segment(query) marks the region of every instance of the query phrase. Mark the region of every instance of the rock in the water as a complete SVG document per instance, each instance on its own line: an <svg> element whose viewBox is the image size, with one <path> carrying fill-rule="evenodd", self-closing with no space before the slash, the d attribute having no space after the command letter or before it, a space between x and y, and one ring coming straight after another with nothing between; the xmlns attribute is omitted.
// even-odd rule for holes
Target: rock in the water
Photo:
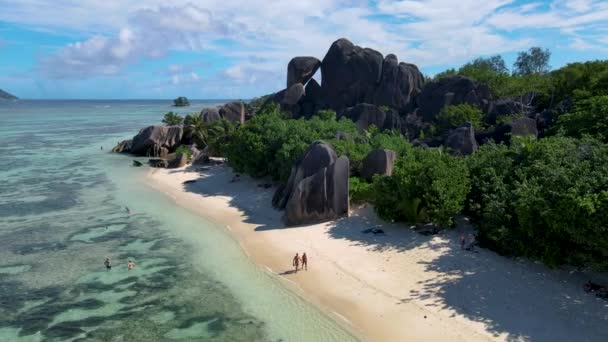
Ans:
<svg viewBox="0 0 608 342"><path fill-rule="evenodd" d="M148 164L152 167L159 168L166 168L168 167L168 163L166 159L158 158L153 158L148 160Z"/></svg>
<svg viewBox="0 0 608 342"><path fill-rule="evenodd" d="M294 188L285 207L285 221L288 226L300 225L331 220L348 214L349 208L349 161L347 157L343 156L328 166L322 167L310 176L302 179Z"/></svg>
<svg viewBox="0 0 608 342"><path fill-rule="evenodd" d="M399 116L395 111L390 109L385 112L385 111L374 105L366 103L360 103L353 107L347 108L342 115L347 117L356 123L360 130L366 130L373 125L382 130L401 130L401 120Z"/></svg>
<svg viewBox="0 0 608 342"><path fill-rule="evenodd" d="M136 160L133 160L133 166L138 167L139 167L143 165L142 163Z"/></svg>
<svg viewBox="0 0 608 342"><path fill-rule="evenodd" d="M382 70L382 77L379 85L375 90L373 98L373 104L380 106L386 106L393 108L402 113L406 113L412 111L415 106L414 98L421 92L424 82L424 78L422 74L414 64L398 63L397 57L392 54L388 54L384 60Z"/></svg>
<svg viewBox="0 0 608 342"><path fill-rule="evenodd" d="M463 155L467 155L471 154L477 150L478 146L477 142L475 138L475 134L473 126L469 121L459 127L450 131L446 140L446 145L456 154Z"/></svg>
<svg viewBox="0 0 608 342"><path fill-rule="evenodd" d="M170 160L167 167L170 168L180 168L186 166L188 162L188 157L186 154L182 153L178 153L172 160Z"/></svg>
<svg viewBox="0 0 608 342"><path fill-rule="evenodd" d="M219 108L219 113L221 117L229 121L244 123L246 118L245 107L242 101L233 101L224 105Z"/></svg>
<svg viewBox="0 0 608 342"><path fill-rule="evenodd" d="M382 54L377 51L367 48L362 48L355 45L347 39L339 39L333 43L324 58L321 65L322 77L322 89L329 107L339 113L346 108L353 106L359 103L372 103L375 90L381 79L382 73L383 58Z"/></svg>
<svg viewBox="0 0 608 342"><path fill-rule="evenodd" d="M182 126L150 126L143 129L133 138L130 152L137 155L157 157L162 157L177 148L182 138L183 132Z"/></svg>
<svg viewBox="0 0 608 342"><path fill-rule="evenodd" d="M491 97L490 91L487 86L478 84L472 79L462 76L449 76L427 83L423 88L417 99L419 114L425 122L430 122L434 120L442 109L446 106L466 103L481 109L483 112L487 112Z"/></svg>
<svg viewBox="0 0 608 342"><path fill-rule="evenodd" d="M388 149L376 149L369 153L365 158L362 163L361 175L364 179L371 180L374 175L383 175L388 176L392 175L393 167L397 156L396 152Z"/></svg>
<svg viewBox="0 0 608 342"><path fill-rule="evenodd" d="M321 65L321 61L314 57L295 57L288 63L287 79L287 83L286 88L289 88L293 85L297 83L305 84L310 80Z"/></svg>
<svg viewBox="0 0 608 342"><path fill-rule="evenodd" d="M219 108L204 108L201 112L200 117L202 122L204 122L211 123L219 120L222 118L218 109Z"/></svg>
<svg viewBox="0 0 608 342"><path fill-rule="evenodd" d="M130 140L125 140L118 143L111 151L111 152L116 153L127 153L131 151L132 144L132 140L128 139Z"/></svg>

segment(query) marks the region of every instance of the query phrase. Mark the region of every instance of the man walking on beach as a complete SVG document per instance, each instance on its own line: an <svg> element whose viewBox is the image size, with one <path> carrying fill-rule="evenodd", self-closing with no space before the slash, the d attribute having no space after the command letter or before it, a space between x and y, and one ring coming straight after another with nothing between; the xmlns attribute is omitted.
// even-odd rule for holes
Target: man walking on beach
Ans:
<svg viewBox="0 0 608 342"><path fill-rule="evenodd" d="M295 256L293 259L292 264L295 268L295 272L296 274L299 268L300 262L300 260L301 260L299 255L297 252Z"/></svg>
<svg viewBox="0 0 608 342"><path fill-rule="evenodd" d="M303 270L307 270L307 256L305 252L304 252L302 256L302 268Z"/></svg>

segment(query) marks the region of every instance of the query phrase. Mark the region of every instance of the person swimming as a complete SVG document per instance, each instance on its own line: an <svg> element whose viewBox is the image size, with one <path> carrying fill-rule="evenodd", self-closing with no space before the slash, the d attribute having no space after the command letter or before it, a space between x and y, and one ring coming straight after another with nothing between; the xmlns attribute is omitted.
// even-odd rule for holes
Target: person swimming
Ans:
<svg viewBox="0 0 608 342"><path fill-rule="evenodd" d="M133 269L135 267L135 263L133 261L129 260L128 263L128 269L129 271Z"/></svg>
<svg viewBox="0 0 608 342"><path fill-rule="evenodd" d="M131 213L131 209L130 211L129 207L125 206L126 213L127 212L130 216Z"/></svg>
<svg viewBox="0 0 608 342"><path fill-rule="evenodd" d="M110 258L106 258L104 262L104 264L106 268L108 271L111 270L112 265L111 264Z"/></svg>

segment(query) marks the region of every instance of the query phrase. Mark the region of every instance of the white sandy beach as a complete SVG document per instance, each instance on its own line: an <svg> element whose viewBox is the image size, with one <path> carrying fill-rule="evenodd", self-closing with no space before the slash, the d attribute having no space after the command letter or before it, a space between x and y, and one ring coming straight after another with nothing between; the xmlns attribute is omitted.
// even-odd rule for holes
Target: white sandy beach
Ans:
<svg viewBox="0 0 608 342"><path fill-rule="evenodd" d="M327 312L366 341L456 341L501 340L560 341L608 341L608 303L582 291L582 285L589 275L561 270L551 270L540 264L501 257L490 251L481 249L474 253L460 250L458 238L465 224L454 230L427 237L411 231L406 226L380 222L369 208L354 208L350 217L327 223L286 229L281 222L281 212L274 210L270 203L274 190L257 187L260 182L243 175L239 183L230 183L233 173L227 166L215 166L205 171L195 171L191 168L173 170L155 169L150 171L147 183L171 197L180 205L227 228L240 243L244 251L259 265L282 279L289 287ZM291 259L296 252L306 252L309 258L309 270L291 274ZM387 236L377 236L360 232L381 225ZM187 180L198 180L191 184L182 184Z"/></svg>

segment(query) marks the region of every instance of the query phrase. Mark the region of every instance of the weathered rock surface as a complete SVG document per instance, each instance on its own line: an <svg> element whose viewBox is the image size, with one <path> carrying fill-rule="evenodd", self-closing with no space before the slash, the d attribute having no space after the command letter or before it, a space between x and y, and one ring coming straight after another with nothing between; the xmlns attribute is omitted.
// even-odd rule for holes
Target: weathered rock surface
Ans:
<svg viewBox="0 0 608 342"><path fill-rule="evenodd" d="M287 76L287 81L286 88L289 88L293 85L297 83L306 84L310 80L321 65L321 61L314 57L295 57L290 61L288 65Z"/></svg>
<svg viewBox="0 0 608 342"><path fill-rule="evenodd" d="M484 85L480 85L471 79L463 76L449 76L427 83L416 100L419 106L418 110L421 117L428 122L433 121L445 106L467 103L481 109L483 112L487 112L491 97L490 91L488 87Z"/></svg>
<svg viewBox="0 0 608 342"><path fill-rule="evenodd" d="M377 51L367 48L362 48L355 45L347 39L339 39L332 44L329 50L323 59L321 68L322 74L322 88L323 92L326 97L328 106L340 113L345 108L353 106L359 103L372 103L375 90L381 79L382 75L383 56Z"/></svg>
<svg viewBox="0 0 608 342"><path fill-rule="evenodd" d="M367 130L372 124L382 130L401 130L401 120L397 112L390 109L386 112L374 105L366 103L360 103L353 107L348 108L343 112L342 116L345 116L355 122L360 130Z"/></svg>
<svg viewBox="0 0 608 342"><path fill-rule="evenodd" d="M348 158L344 157L337 158L335 152L332 147L325 143L318 141L311 145L293 167L287 184L277 190L273 199L273 205L280 209L285 209L285 220L288 225L297 225L334 219L348 213L349 203L348 183L349 177L349 163Z"/></svg>
<svg viewBox="0 0 608 342"><path fill-rule="evenodd" d="M300 117L309 118L325 107L324 100L321 87L315 79L311 79L307 84L305 88L305 92L304 97L301 98L299 105L300 112L294 115L294 117L299 118Z"/></svg>
<svg viewBox="0 0 608 342"><path fill-rule="evenodd" d="M167 168L168 166L168 162L166 159L158 158L153 158L148 160L148 164L152 167L159 168Z"/></svg>
<svg viewBox="0 0 608 342"><path fill-rule="evenodd" d="M361 174L362 177L370 181L374 175L384 175L389 176L392 174L394 163L397 157L397 152L387 149L376 149L369 153L364 159L362 163Z"/></svg>
<svg viewBox="0 0 608 342"><path fill-rule="evenodd" d="M111 151L111 152L116 153L126 153L130 152L132 144L132 140L130 139L128 140L124 140L118 143Z"/></svg>
<svg viewBox="0 0 608 342"><path fill-rule="evenodd" d="M186 166L188 162L188 157L186 154L182 153L177 153L174 158L168 162L168 168L178 168Z"/></svg>
<svg viewBox="0 0 608 342"><path fill-rule="evenodd" d="M477 150L478 146L477 142L475 138L475 132L473 126L469 121L459 127L450 131L446 140L445 145L449 147L455 154L462 155L467 155L471 154Z"/></svg>
<svg viewBox="0 0 608 342"><path fill-rule="evenodd" d="M245 107L242 101L233 101L225 104L219 108L219 113L221 117L229 121L244 123L246 119Z"/></svg>
<svg viewBox="0 0 608 342"><path fill-rule="evenodd" d="M150 126L143 129L133 138L130 152L137 155L159 157L166 156L167 153L175 150L181 141L183 133L183 126Z"/></svg>
<svg viewBox="0 0 608 342"><path fill-rule="evenodd" d="M424 82L424 78L422 74L414 64L399 63L397 58L394 54L390 54L385 57L383 64L381 80L374 93L372 103L381 106L386 106L394 108L400 112L404 113L412 111L415 107L415 98L421 91Z"/></svg>
<svg viewBox="0 0 608 342"><path fill-rule="evenodd" d="M218 108L204 108L201 112L200 117L203 122L211 123L219 120L222 118L221 116Z"/></svg>
<svg viewBox="0 0 608 342"><path fill-rule="evenodd" d="M209 149L208 147L203 148L205 149L199 150L198 149L198 153L192 155L192 165L202 165L207 164L210 162Z"/></svg>
<svg viewBox="0 0 608 342"><path fill-rule="evenodd" d="M509 123L504 124L500 124L493 130L495 131L489 133L489 138L493 139L497 143L503 143L510 144L512 136L531 136L538 137L538 132L536 124L536 120L527 117L523 117L513 121Z"/></svg>
<svg viewBox="0 0 608 342"><path fill-rule="evenodd" d="M491 125L495 125L498 118L502 117L520 115L528 115L532 110L532 108L518 101L511 99L500 99L490 103L488 112L485 119L486 122Z"/></svg>

